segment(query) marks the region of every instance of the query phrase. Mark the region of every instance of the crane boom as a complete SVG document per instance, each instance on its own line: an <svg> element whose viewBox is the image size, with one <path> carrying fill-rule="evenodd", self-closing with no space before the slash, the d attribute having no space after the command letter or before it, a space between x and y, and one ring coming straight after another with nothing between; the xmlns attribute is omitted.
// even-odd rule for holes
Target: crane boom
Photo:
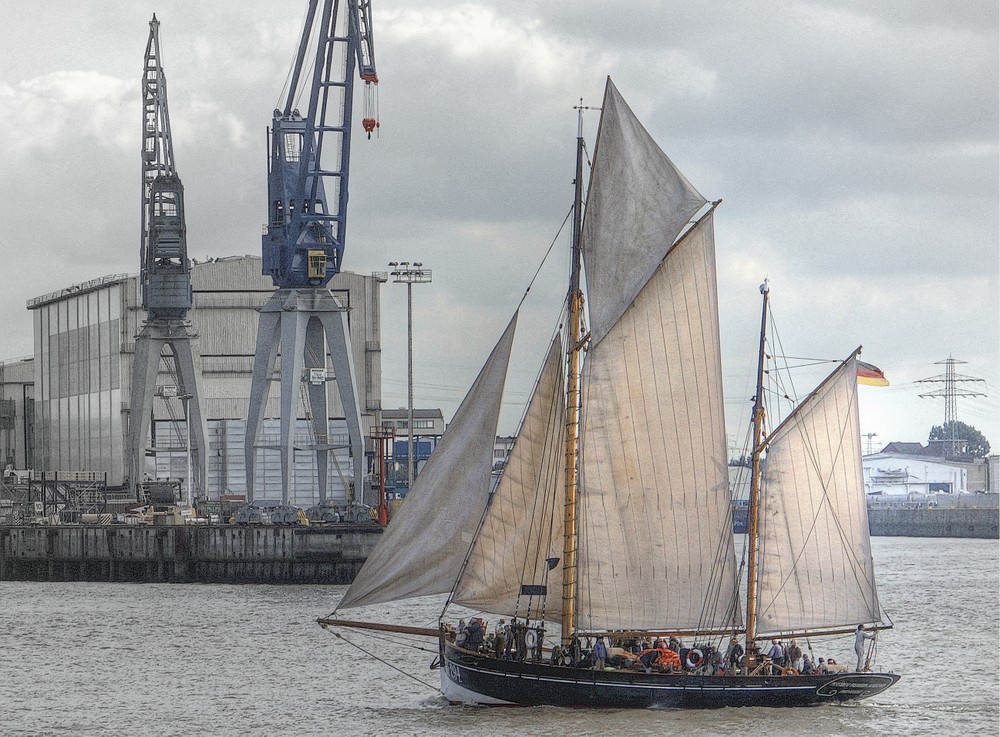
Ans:
<svg viewBox="0 0 1000 737"><path fill-rule="evenodd" d="M143 101L142 200L141 216L140 281L143 306L151 319L184 319L192 304L189 261L187 256L186 229L184 210L184 188L175 169L167 101L167 83L161 61L159 43L159 22L154 14L150 24L142 83Z"/></svg>
<svg viewBox="0 0 1000 737"><path fill-rule="evenodd" d="M275 110L269 134L268 194L270 216L262 239L263 273L270 275L277 288L323 287L342 267L345 242L353 92L356 73L368 87L377 83L371 22L370 0L326 0L319 14L319 0L310 0L292 71L288 92L282 108ZM308 89L308 108L304 117L294 103ZM363 124L370 133L378 123L367 113ZM333 139L328 156L324 157L324 144ZM306 84L310 48L312 73Z"/></svg>

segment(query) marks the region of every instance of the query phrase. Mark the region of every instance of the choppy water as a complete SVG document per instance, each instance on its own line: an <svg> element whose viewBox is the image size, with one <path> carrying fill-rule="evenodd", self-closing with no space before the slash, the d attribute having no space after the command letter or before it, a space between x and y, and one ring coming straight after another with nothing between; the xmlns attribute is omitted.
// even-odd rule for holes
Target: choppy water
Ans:
<svg viewBox="0 0 1000 737"><path fill-rule="evenodd" d="M0 582L0 734L157 734L467 735L737 734L887 735L996 735L1000 729L1000 600L997 541L894 538L874 538L881 599L897 627L880 635L880 666L905 675L898 685L872 700L850 705L791 710L729 709L702 712L544 709L449 707L437 692L438 674L428 668L433 653L356 634L350 642L394 662L409 675L403 675L317 626L314 619L329 613L344 587L101 584ZM436 606L424 603L417 606L395 605L365 613L431 627L437 618ZM847 638L822 653L850 663L853 643Z"/></svg>

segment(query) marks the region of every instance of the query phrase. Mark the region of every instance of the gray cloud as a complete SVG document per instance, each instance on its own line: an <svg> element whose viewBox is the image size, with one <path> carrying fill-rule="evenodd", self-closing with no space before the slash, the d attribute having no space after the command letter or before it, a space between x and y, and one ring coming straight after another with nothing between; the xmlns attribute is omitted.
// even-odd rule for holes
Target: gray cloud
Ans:
<svg viewBox="0 0 1000 737"><path fill-rule="evenodd" d="M510 314L570 206L576 103L597 104L609 73L655 138L708 198L724 198L717 224L726 372L736 402L756 330L756 286L765 275L773 277L776 311L786 310L786 349L837 358L864 342L867 356L904 384L937 371L932 362L953 354L994 387L990 414L972 419L1000 446L998 354L998 56L996 3L866 2L855 0L736 4L641 2L411 2L376 0L374 7L382 127L377 141L355 133L346 265L357 272L384 270L388 260L422 260L435 270L435 280L418 294L417 384L450 413ZM295 1L198 4L170 0L89 4L14 2L0 31L0 249L16 279L0 296L9 356L31 352L26 299L73 282L138 268L139 78L149 19L154 9L160 19L177 161L187 192L189 247L195 257L258 253L265 208L265 131L291 62L305 3ZM863 396L863 422L883 439L925 439L930 424L940 423L940 407L902 390ZM404 399L402 289L385 286L386 407ZM562 287L537 285L529 300L523 350L540 355L554 323ZM523 396L534 372L518 367L510 388ZM597 115L587 114L586 135L592 142ZM565 257L559 256L550 270L558 278Z"/></svg>

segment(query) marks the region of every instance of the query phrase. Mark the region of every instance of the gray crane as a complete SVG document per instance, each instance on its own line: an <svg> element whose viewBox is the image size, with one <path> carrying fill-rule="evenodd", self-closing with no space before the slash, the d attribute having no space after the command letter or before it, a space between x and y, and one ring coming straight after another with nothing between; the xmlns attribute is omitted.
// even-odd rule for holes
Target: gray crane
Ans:
<svg viewBox="0 0 1000 737"><path fill-rule="evenodd" d="M141 499L144 465L147 451L156 451L147 445L154 398L161 395L169 410L174 397L182 403L187 429L186 450L189 461L187 488L189 501L202 495L205 490L207 445L205 427L200 406L196 369L195 335L187 315L193 301L186 238L184 207L184 188L175 169L167 101L167 88L159 46L159 22L154 14L151 20L141 87L143 98L142 124L143 142L141 154L142 182L140 273L139 281L142 305L148 315L137 337L132 372L127 456L130 464L130 482ZM173 387L157 387L161 358L165 358L177 382Z"/></svg>

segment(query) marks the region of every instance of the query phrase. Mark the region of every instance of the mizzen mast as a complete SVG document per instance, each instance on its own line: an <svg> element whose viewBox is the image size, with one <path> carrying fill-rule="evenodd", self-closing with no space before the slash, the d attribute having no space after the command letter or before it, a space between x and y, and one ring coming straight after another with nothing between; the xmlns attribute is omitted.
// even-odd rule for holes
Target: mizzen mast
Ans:
<svg viewBox="0 0 1000 737"><path fill-rule="evenodd" d="M760 289L762 296L762 309L755 402L753 412L753 441L751 483L748 504L748 563L746 629L747 654L749 658L753 650L756 626L758 516L760 487L760 461L764 448L764 439L763 426L765 413L763 398L763 384L765 353L767 314L769 295L769 284L766 278Z"/></svg>

